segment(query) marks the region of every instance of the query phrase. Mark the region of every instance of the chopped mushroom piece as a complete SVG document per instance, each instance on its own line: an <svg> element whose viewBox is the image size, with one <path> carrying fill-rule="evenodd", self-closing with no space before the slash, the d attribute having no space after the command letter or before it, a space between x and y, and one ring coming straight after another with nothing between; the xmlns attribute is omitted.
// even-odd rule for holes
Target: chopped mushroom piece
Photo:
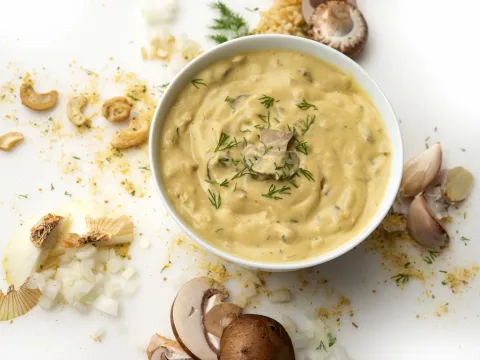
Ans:
<svg viewBox="0 0 480 360"><path fill-rule="evenodd" d="M20 96L22 104L33 110L41 111L50 109L56 105L58 98L58 92L54 90L46 93L36 93L33 87L33 82L28 74L24 77L24 81L20 88Z"/></svg>
<svg viewBox="0 0 480 360"><path fill-rule="evenodd" d="M292 342L287 332L283 326L275 320L265 316L248 314L239 317L228 325L224 331L221 339L219 360L295 360L295 355Z"/></svg>
<svg viewBox="0 0 480 360"><path fill-rule="evenodd" d="M182 360L191 359L183 350L178 343L174 341L157 334L154 334L150 340L147 350L147 355L149 360L169 360L173 359L178 360Z"/></svg>
<svg viewBox="0 0 480 360"><path fill-rule="evenodd" d="M244 161L255 173L269 177L275 178L276 180L289 178L295 174L299 168L300 161L295 151L280 151L268 148L266 145L257 146L251 145L246 147L243 153Z"/></svg>
<svg viewBox="0 0 480 360"><path fill-rule="evenodd" d="M309 35L312 39L329 46L339 51L352 58L358 56L363 50L368 38L368 26L361 12L354 6L344 1L328 1L319 5L315 10L310 20Z"/></svg>
<svg viewBox="0 0 480 360"><path fill-rule="evenodd" d="M235 304L227 303L221 303L216 305L206 313L203 320L204 322L204 326L207 332L219 338L221 338L224 329L234 320L240 315L242 311L241 307Z"/></svg>
<svg viewBox="0 0 480 360"><path fill-rule="evenodd" d="M0 136L0 149L5 151L9 151L11 149L18 143L24 139L24 135L18 132L10 132Z"/></svg>
<svg viewBox="0 0 480 360"><path fill-rule="evenodd" d="M260 141L264 143L268 147L280 151L286 151L287 147L289 143L293 137L293 133L289 131L278 130L268 128L270 129L262 129L260 132Z"/></svg>
<svg viewBox="0 0 480 360"><path fill-rule="evenodd" d="M59 223L63 218L62 216L58 216L53 214L48 214L43 217L37 222L31 230L31 234L30 239L33 244L38 248L42 248L45 241L48 237L52 231Z"/></svg>

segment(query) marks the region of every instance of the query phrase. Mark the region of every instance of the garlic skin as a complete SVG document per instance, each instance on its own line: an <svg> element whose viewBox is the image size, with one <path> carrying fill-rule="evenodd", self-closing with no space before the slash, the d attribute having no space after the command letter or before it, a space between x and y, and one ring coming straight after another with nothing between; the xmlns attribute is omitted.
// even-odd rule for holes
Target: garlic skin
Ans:
<svg viewBox="0 0 480 360"><path fill-rule="evenodd" d="M462 167L456 167L449 170L446 174L446 179L442 187L443 193L448 202L453 203L462 201L466 199L470 192L473 186L474 180L473 175L469 171Z"/></svg>
<svg viewBox="0 0 480 360"><path fill-rule="evenodd" d="M417 195L412 202L407 217L407 229L414 240L418 243L428 248L439 249L449 245L450 238L442 224L436 220L429 207L423 195Z"/></svg>
<svg viewBox="0 0 480 360"><path fill-rule="evenodd" d="M435 144L420 154L411 159L404 165L402 181L400 187L400 196L405 197L413 197L421 193L428 185L434 181L440 169L442 161L442 151L440 143L435 143Z"/></svg>

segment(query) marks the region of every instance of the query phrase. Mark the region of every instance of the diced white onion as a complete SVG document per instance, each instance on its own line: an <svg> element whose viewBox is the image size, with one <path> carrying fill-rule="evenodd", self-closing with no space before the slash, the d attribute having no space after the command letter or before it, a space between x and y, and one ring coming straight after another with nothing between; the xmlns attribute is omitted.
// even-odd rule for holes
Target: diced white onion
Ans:
<svg viewBox="0 0 480 360"><path fill-rule="evenodd" d="M126 280L130 280L133 276L134 275L136 274L136 270L134 268L128 267L122 274L122 275Z"/></svg>
<svg viewBox="0 0 480 360"><path fill-rule="evenodd" d="M74 299L79 300L91 292L94 287L96 283L92 283L86 280L80 279L74 282L73 290L72 290L74 294Z"/></svg>
<svg viewBox="0 0 480 360"><path fill-rule="evenodd" d="M146 3L146 7L142 10L142 14L147 24L154 24L171 21L174 17L176 13L177 9L177 0L165 0L161 1L147 0Z"/></svg>
<svg viewBox="0 0 480 360"><path fill-rule="evenodd" d="M95 259L91 258L84 260L81 261L82 268L88 269L90 270L94 268L96 264L95 261Z"/></svg>
<svg viewBox="0 0 480 360"><path fill-rule="evenodd" d="M96 262L101 264L105 264L108 262L109 258L109 250L105 249L101 249L100 251L99 249L95 255L95 258Z"/></svg>
<svg viewBox="0 0 480 360"><path fill-rule="evenodd" d="M96 247L92 245L87 245L83 247L78 249L75 253L75 257L80 260L90 259L90 258L94 256L97 251Z"/></svg>
<svg viewBox="0 0 480 360"><path fill-rule="evenodd" d="M52 309L54 307L55 303L55 301L54 300L43 295L39 297L38 304L41 308L42 308L46 310Z"/></svg>
<svg viewBox="0 0 480 360"><path fill-rule="evenodd" d="M55 277L56 270L52 269L47 269L41 272L41 274L45 279L49 279L53 278L54 275Z"/></svg>
<svg viewBox="0 0 480 360"><path fill-rule="evenodd" d="M89 313L88 312L88 307L84 304L80 302L74 302L73 305L74 309L75 309L79 312L83 314Z"/></svg>
<svg viewBox="0 0 480 360"><path fill-rule="evenodd" d="M46 283L46 279L44 277L41 273L35 273L31 275L28 280L27 286L32 289L38 289L44 287Z"/></svg>
<svg viewBox="0 0 480 360"><path fill-rule="evenodd" d="M269 301L272 303L286 303L290 301L291 299L291 295L289 290L287 289L278 289L280 290L275 290L270 293L269 296Z"/></svg>
<svg viewBox="0 0 480 360"><path fill-rule="evenodd" d="M123 289L125 297L126 296L130 296L134 295L137 291L138 289L138 285L136 281L128 281L125 285Z"/></svg>
<svg viewBox="0 0 480 360"><path fill-rule="evenodd" d="M107 297L113 298L117 298L121 296L123 291L123 286L116 282L109 282L105 284L104 293Z"/></svg>
<svg viewBox="0 0 480 360"><path fill-rule="evenodd" d="M242 288L241 293L247 297L247 298L252 297L257 295L257 289L254 283L249 280L248 280L244 282Z"/></svg>
<svg viewBox="0 0 480 360"><path fill-rule="evenodd" d="M150 241L146 239L142 239L140 242L140 248L145 249L146 249L150 248L151 244L151 242Z"/></svg>
<svg viewBox="0 0 480 360"><path fill-rule="evenodd" d="M110 315L114 316L118 316L119 302L104 295L100 295L96 300L93 306L98 310Z"/></svg>
<svg viewBox="0 0 480 360"><path fill-rule="evenodd" d="M282 313L281 319L281 323L287 331L289 334L293 334L297 332L297 326L295 322L289 317L283 314Z"/></svg>
<svg viewBox="0 0 480 360"><path fill-rule="evenodd" d="M107 266L107 271L110 273L115 274L119 272L122 269L123 265L123 261L120 260L116 258L112 258L108 261Z"/></svg>
<svg viewBox="0 0 480 360"><path fill-rule="evenodd" d="M61 283L59 281L51 279L48 279L43 287L40 288L40 290L44 296L49 298L50 299L55 300L61 287Z"/></svg>

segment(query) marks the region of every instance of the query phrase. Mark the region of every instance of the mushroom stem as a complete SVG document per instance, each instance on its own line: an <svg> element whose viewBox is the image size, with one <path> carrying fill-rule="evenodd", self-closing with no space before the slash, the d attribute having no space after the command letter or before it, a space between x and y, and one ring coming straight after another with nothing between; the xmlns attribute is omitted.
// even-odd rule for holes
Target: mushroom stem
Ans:
<svg viewBox="0 0 480 360"><path fill-rule="evenodd" d="M328 3L328 12L330 16L327 17L328 27L330 30L330 36L343 36L347 34L352 30L353 26L353 22L350 13L350 8L345 2L341 1L332 1Z"/></svg>

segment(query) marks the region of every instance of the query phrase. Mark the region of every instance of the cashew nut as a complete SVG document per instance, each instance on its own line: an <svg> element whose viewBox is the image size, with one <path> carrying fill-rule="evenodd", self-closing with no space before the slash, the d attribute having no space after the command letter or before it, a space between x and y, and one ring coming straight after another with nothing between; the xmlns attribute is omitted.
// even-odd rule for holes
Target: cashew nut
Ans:
<svg viewBox="0 0 480 360"><path fill-rule="evenodd" d="M79 95L81 96L74 97L69 100L67 104L67 117L73 124L77 126L81 126L87 123L88 119L82 112L83 108L87 105L88 101L85 96Z"/></svg>
<svg viewBox="0 0 480 360"><path fill-rule="evenodd" d="M41 111L50 109L56 105L58 98L58 92L54 90L46 93L36 93L33 87L33 82L28 75L25 78L23 83L20 88L20 96L22 104L33 110Z"/></svg>
<svg viewBox="0 0 480 360"><path fill-rule="evenodd" d="M102 114L108 121L113 122L120 122L125 120L129 118L132 105L126 97L115 97L106 101L102 107Z"/></svg>
<svg viewBox="0 0 480 360"><path fill-rule="evenodd" d="M24 139L24 135L18 132L10 132L0 136L0 149L5 151L9 151L12 148L18 143Z"/></svg>
<svg viewBox="0 0 480 360"><path fill-rule="evenodd" d="M150 122L148 118L143 115L137 115L132 118L128 128L121 130L116 132L111 141L111 145L119 149L124 149L139 145L140 144L147 140L149 132L150 126Z"/></svg>

